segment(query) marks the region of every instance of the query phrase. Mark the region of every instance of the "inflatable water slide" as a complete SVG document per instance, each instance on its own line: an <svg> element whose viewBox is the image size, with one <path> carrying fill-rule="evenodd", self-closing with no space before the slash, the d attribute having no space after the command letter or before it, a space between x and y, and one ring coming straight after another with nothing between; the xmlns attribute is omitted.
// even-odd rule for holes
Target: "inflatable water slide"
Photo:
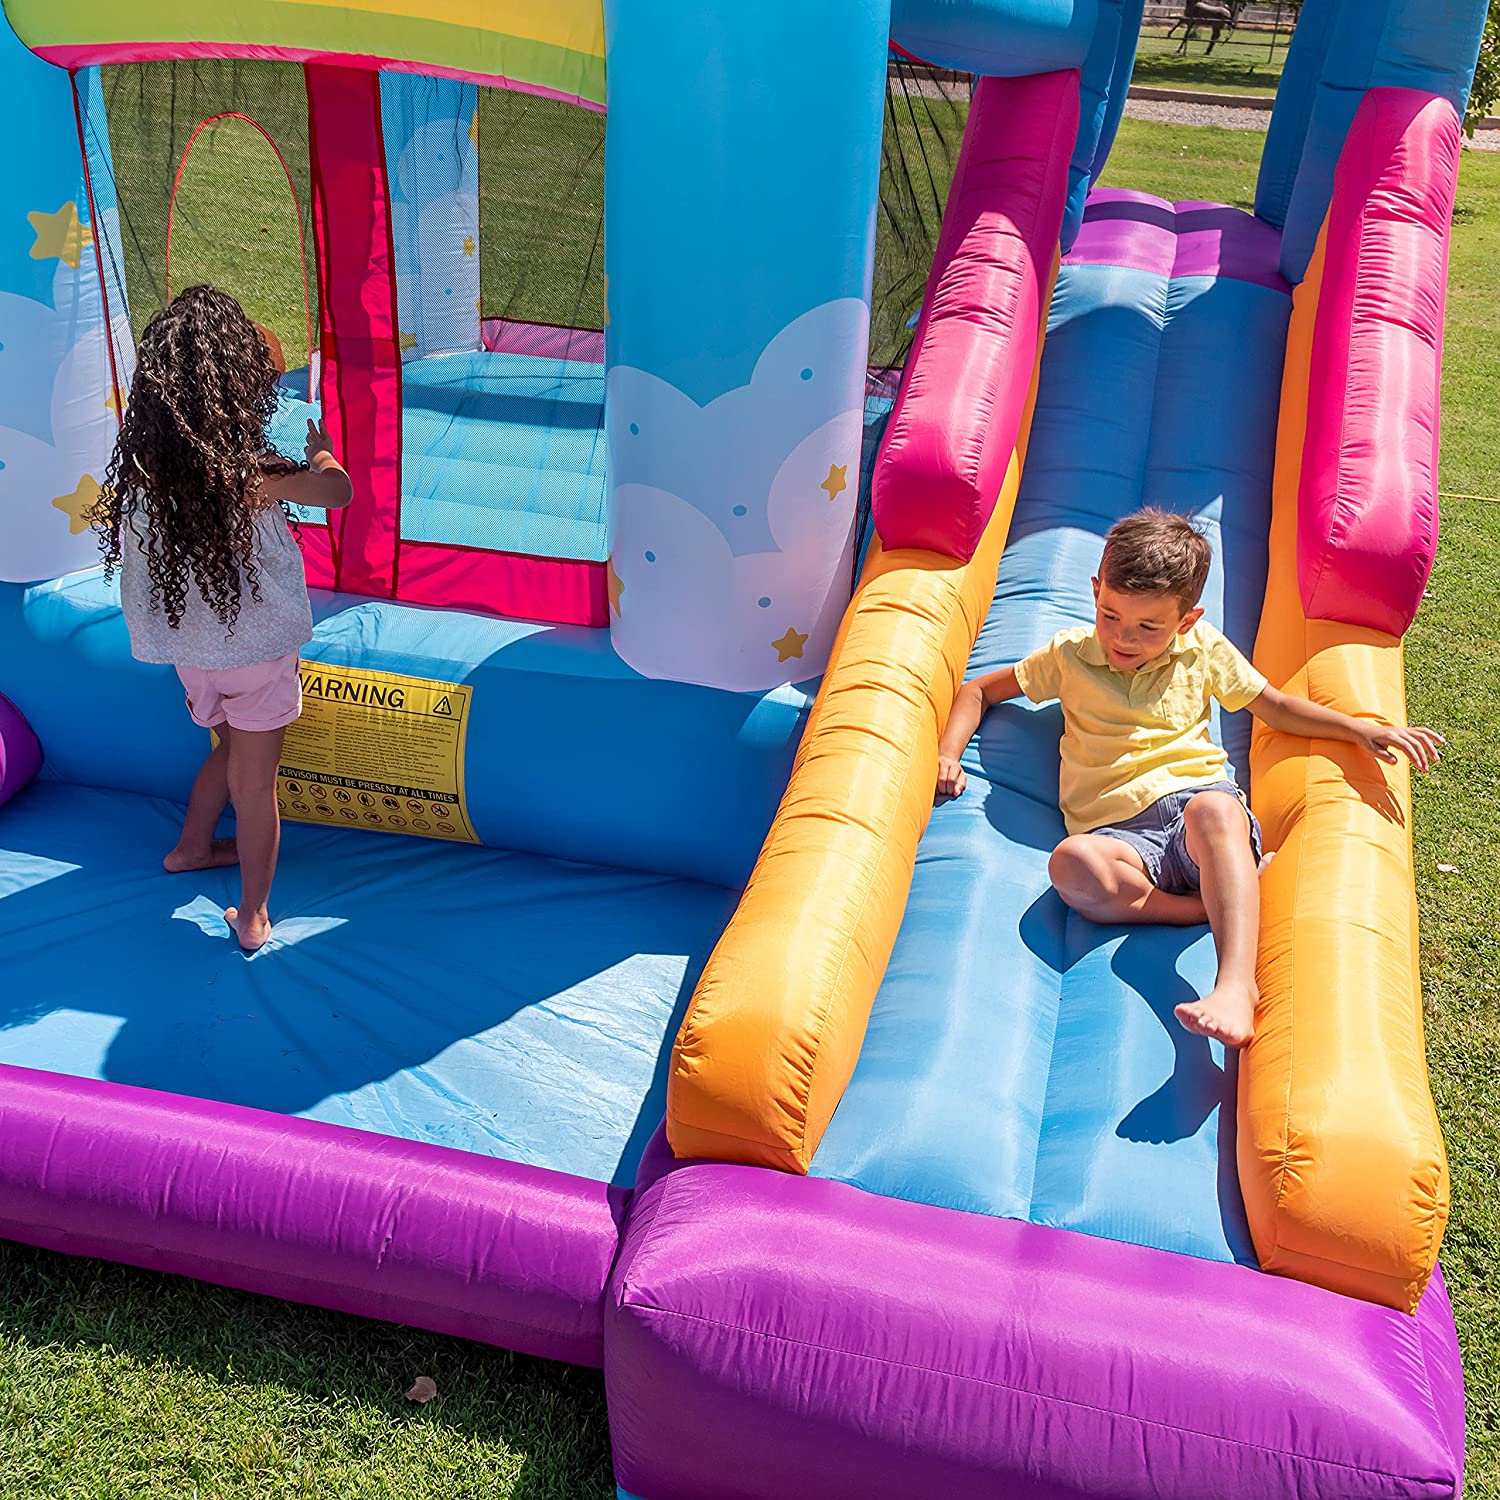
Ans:
<svg viewBox="0 0 1500 1500"><path fill-rule="evenodd" d="M936 739L963 676L1009 662L1081 619L1108 525L1147 501L1192 515L1215 544L1205 607L1275 683L1349 711L1403 718L1402 642L1433 560L1447 231L1484 0L1305 0L1269 128L1253 211L1099 186L1133 64L1142 0L702 0L419 5L261 0L211 14L187 0L109 11L78 0L3 0L0 129L19 149L0 168L0 1017L0 1234L604 1368L620 1500L765 1500L813 1497L1453 1500L1463 1483L1463 1379L1439 1256L1447 1172L1424 1061L1406 769L1225 717L1217 728L1278 855L1265 875L1257 1039L1239 1058L1177 1028L1171 1009L1212 979L1207 930L1100 928L1065 910L1046 880L1059 817L1056 707L993 710L965 754L969 793L934 809ZM287 376L285 422L320 409L357 487L347 514L298 522L318 619L279 784L286 823L269 946L245 959L223 922L234 872L161 873L205 738L189 724L172 671L136 662L87 524L132 375L133 331L166 293L172 211L200 133L252 126L274 147L309 247L305 366ZM967 75L964 135L899 388L870 378L868 326L892 56ZM598 181L602 253L567 318L493 289L494 254L525 284L528 221L560 237L589 197L546 188L560 131ZM124 129L126 100L197 100Z"/></svg>

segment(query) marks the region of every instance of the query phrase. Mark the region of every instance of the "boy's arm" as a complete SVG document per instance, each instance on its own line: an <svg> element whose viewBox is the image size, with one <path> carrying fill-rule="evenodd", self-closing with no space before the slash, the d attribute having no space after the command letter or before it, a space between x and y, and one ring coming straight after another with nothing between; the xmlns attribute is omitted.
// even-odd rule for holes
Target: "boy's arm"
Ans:
<svg viewBox="0 0 1500 1500"><path fill-rule="evenodd" d="M1403 752L1417 769L1427 771L1438 763L1445 740L1436 731L1425 727L1398 728L1376 721L1356 718L1268 686L1248 706L1252 713L1274 730L1303 737L1334 739L1354 743L1384 762L1397 763L1397 751Z"/></svg>
<svg viewBox="0 0 1500 1500"><path fill-rule="evenodd" d="M958 762L988 708L997 703L1021 696L1014 665L965 682L957 693L938 746L938 794L955 797L962 794L966 785L966 776Z"/></svg>

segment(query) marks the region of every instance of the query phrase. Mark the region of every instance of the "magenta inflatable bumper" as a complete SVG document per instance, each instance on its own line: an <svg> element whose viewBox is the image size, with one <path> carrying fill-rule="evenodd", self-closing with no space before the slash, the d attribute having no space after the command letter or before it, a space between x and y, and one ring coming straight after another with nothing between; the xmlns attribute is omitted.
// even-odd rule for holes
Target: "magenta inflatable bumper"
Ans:
<svg viewBox="0 0 1500 1500"><path fill-rule="evenodd" d="M646 1500L754 1500L772 1494L855 1500L1060 1500L1064 1497L1158 1500L1294 1495L1304 1500L1456 1496L1462 1479L1463 1386L1447 1291L1435 1278L1416 1318L1241 1268L1024 1223L882 1198L843 1184L721 1165L689 1165L657 1181L636 1199L606 1309L606 1366L616 1471L623 1491Z"/></svg>

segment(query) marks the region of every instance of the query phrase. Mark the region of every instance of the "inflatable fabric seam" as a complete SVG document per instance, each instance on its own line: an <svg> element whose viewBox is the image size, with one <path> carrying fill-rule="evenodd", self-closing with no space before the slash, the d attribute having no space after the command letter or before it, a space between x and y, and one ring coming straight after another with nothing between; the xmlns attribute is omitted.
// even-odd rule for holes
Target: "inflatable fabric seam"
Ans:
<svg viewBox="0 0 1500 1500"><path fill-rule="evenodd" d="M870 829L878 840L875 856L867 861L862 890L853 915L850 938L843 943L834 975L823 996L822 1006L812 1031L811 1059L805 1073L795 1077L793 1098L801 1107L795 1142L786 1143L795 1160L807 1155L807 1138L817 1060L822 1054L833 1004L848 969L857 934L868 907L884 859L895 843L889 822L880 830ZM915 744L905 748L898 803L904 802L916 759ZM760 1149L765 1142L714 1126L698 1124L696 1128ZM794 762L793 777L803 762L804 749L814 743L815 735L810 732L802 739ZM825 685L834 683L834 670L843 642L841 638L831 659ZM870 561L873 566L880 557L889 560L893 554L883 550L877 538ZM770 840L752 870L751 881L756 877ZM682 1111L676 1116L682 1124L695 1125Z"/></svg>
<svg viewBox="0 0 1500 1500"><path fill-rule="evenodd" d="M1289 1036L1285 1090L1281 1115L1285 1123L1280 1158L1275 1170L1275 1192L1269 1252L1258 1256L1263 1264L1271 1259L1281 1247L1279 1231L1283 1218L1286 1188L1292 1157L1292 1100L1296 1053L1295 1001L1298 966L1296 945L1289 945L1287 958L1286 1007L1289 1017ZM1302 769L1301 819L1305 819L1305 811L1312 786L1312 740L1303 737L1300 742ZM1299 841L1293 875L1296 894L1294 899L1293 920L1300 914L1308 885L1301 877L1305 845ZM1311 646L1305 621L1302 632L1304 660L1310 655ZM1270 731L1262 731L1258 722L1252 729L1252 734L1268 740L1272 736ZM1286 736L1287 741L1294 741L1296 737Z"/></svg>
<svg viewBox="0 0 1500 1500"><path fill-rule="evenodd" d="M1447 1212L1446 1166L1441 1133L1423 1067L1418 940L1415 929L1409 784L1404 771L1351 760L1352 747L1255 726L1253 801L1281 858L1266 874L1258 971L1263 1003L1257 1037L1240 1065L1238 1146L1241 1186L1261 1267L1411 1314L1432 1273ZM1310 618L1302 606L1300 586L1301 474L1329 234L1326 224L1293 305L1283 384L1266 599L1254 657L1272 683L1344 709L1404 722L1399 636L1364 625ZM1363 1119L1350 1116L1364 1106L1370 1077L1381 1080L1385 1090ZM1362 1055L1348 1042L1348 1026L1368 1019ZM1348 934L1331 951L1319 953L1320 928ZM1386 1202L1373 1202L1365 1185L1378 1181ZM1349 857L1362 845L1372 858Z"/></svg>
<svg viewBox="0 0 1500 1500"><path fill-rule="evenodd" d="M866 1351L835 1347L725 1320L642 1301L621 1300L620 1312L720 1329L728 1333L850 1359L1006 1393L1067 1411L1086 1411L1116 1421L1220 1445L1231 1450L1242 1450L1340 1473L1410 1484L1413 1477L1386 1469L1307 1454L1142 1415L1052 1394L967 1373L897 1360ZM1421 1353L1423 1397L1436 1420L1441 1421L1432 1389L1425 1344ZM1438 1487L1444 1496L1454 1493L1445 1476L1417 1477L1417 1485ZM622 1288L622 1299L628 1298L629 1282Z"/></svg>
<svg viewBox="0 0 1500 1500"><path fill-rule="evenodd" d="M885 1367L1002 1391L1054 1407L1093 1412L1104 1417L1187 1436L1341 1472L1405 1481L1410 1477L1392 1471L1294 1452L1221 1433L1216 1433L1050 1393L965 1372L892 1358L869 1351L830 1345L699 1313L631 1299L628 1276L621 1288L618 1303L620 1310L717 1328L741 1336L872 1363ZM1436 1416L1424 1348L1422 1355L1424 1394ZM1420 1483L1443 1483L1437 1477Z"/></svg>
<svg viewBox="0 0 1500 1500"><path fill-rule="evenodd" d="M965 563L922 549L886 550L875 540L858 593L845 616L782 803L736 913L705 968L675 1042L667 1108L670 1146L679 1157L716 1156L804 1174L852 1069L909 890L911 861L932 801L915 779L929 758L987 606L1019 479L1019 459L1013 454L1001 495L975 558ZM774 924L785 948L784 922L799 909L808 875L827 882L832 871L859 876L858 892L845 885L831 936L815 953L792 945L777 976L759 976L782 1001L762 1002L740 975ZM821 763L857 753L872 728L898 732L881 761L879 823L850 816L850 792L843 781L830 782L825 801ZM844 723L833 713L846 689L890 703L899 725L886 725L857 697L863 716ZM862 837L818 839L819 825L856 824ZM797 998L815 987L816 1012L796 1009ZM913 715L925 721L920 731L906 727ZM858 969L869 967L869 995Z"/></svg>

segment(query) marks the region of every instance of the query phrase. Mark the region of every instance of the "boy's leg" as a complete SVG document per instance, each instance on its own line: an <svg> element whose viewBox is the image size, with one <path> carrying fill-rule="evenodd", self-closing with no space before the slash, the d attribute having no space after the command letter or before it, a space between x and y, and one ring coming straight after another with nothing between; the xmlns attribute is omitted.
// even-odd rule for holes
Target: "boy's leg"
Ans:
<svg viewBox="0 0 1500 1500"><path fill-rule="evenodd" d="M1140 854L1124 840L1100 834L1084 834L1067 837L1052 853L1048 872L1058 893L1070 908L1098 923L1149 923L1171 925L1197 925L1206 921L1204 902L1196 896L1163 892L1150 880Z"/></svg>
<svg viewBox="0 0 1500 1500"><path fill-rule="evenodd" d="M214 839L214 831L229 801L228 774L228 725L218 728L219 742L206 758L195 777L182 830L176 845L163 859L163 868L170 873L233 865L238 859L234 839Z"/></svg>
<svg viewBox="0 0 1500 1500"><path fill-rule="evenodd" d="M237 933L241 947L249 951L260 947L270 935L271 926L266 907L278 855L280 823L276 797L276 781L285 732L285 727L267 731L229 729L228 787L235 809L241 880L240 906L226 909L226 917Z"/></svg>
<svg viewBox="0 0 1500 1500"><path fill-rule="evenodd" d="M1242 1047L1252 1040L1257 989L1255 977L1259 923L1259 874L1251 843L1248 814L1238 798L1228 793L1208 791L1190 798L1183 812L1188 853L1199 868L1202 899L1217 947L1219 969L1214 989L1201 1000L1175 1007L1176 1018L1190 1031L1219 1040L1227 1047Z"/></svg>

